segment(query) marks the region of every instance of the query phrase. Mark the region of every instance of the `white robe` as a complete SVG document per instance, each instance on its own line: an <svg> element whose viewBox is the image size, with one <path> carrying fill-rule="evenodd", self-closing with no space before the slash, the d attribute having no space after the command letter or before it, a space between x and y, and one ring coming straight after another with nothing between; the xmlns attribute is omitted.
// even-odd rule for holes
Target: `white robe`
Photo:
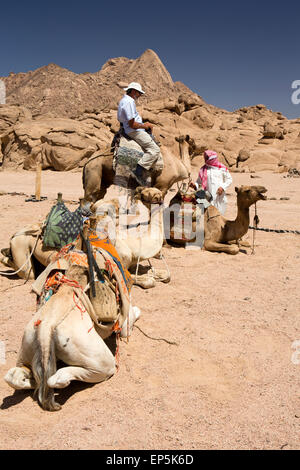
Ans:
<svg viewBox="0 0 300 470"><path fill-rule="evenodd" d="M222 215L224 215L226 210L227 200L225 192L232 182L232 178L228 170L223 168L209 167L207 170L207 185L206 189L210 192L213 198L211 204L215 206L219 210ZM196 182L197 190L201 185L201 180L198 175ZM217 191L219 187L222 187L224 190L222 194L218 196Z"/></svg>

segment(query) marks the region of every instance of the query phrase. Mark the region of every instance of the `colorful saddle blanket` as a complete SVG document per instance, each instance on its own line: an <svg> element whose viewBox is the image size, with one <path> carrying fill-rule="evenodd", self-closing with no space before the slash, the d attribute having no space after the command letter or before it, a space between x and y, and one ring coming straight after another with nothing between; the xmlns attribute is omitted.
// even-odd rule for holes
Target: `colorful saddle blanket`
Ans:
<svg viewBox="0 0 300 470"><path fill-rule="evenodd" d="M129 313L130 301L130 292L133 282L131 275L124 267L116 250L107 237L101 239L101 234L96 233L89 236L89 240L91 244L95 249L94 255L99 268L107 272L111 280L115 280L119 299L120 309L120 313L118 317L118 323L121 327ZM68 269L73 265L81 266L88 269L88 261L86 253L75 249L73 243L58 252L53 262L49 264L32 285L32 289L40 298L45 290L45 286L51 287L51 282L57 282L57 272L67 273ZM103 317L103 310L101 307L99 312L97 306L101 306L103 302L101 292L105 286L98 285L97 293L101 296L90 300L92 304L88 310L93 320L99 325L99 321L108 321L107 316ZM109 321L114 319L109 317Z"/></svg>

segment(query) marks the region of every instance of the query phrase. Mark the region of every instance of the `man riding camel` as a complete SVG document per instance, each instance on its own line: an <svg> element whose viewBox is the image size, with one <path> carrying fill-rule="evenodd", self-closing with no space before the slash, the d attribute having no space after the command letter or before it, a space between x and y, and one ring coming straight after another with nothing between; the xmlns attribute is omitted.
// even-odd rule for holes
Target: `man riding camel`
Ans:
<svg viewBox="0 0 300 470"><path fill-rule="evenodd" d="M143 186L151 186L151 176L150 171L162 171L164 165L159 146L156 143L151 136L153 127L151 123L147 122L143 123L142 119L136 108L136 100L145 93L139 83L135 82L131 82L125 89L126 93L120 101L118 107L118 112L117 117L125 133L132 139L140 145L144 152L143 156L140 160L133 174L138 182Z"/></svg>

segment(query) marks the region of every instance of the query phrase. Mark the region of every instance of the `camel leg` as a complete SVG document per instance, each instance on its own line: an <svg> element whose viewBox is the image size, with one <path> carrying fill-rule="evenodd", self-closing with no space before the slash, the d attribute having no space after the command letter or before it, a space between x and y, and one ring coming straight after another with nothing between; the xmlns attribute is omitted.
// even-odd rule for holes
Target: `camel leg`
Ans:
<svg viewBox="0 0 300 470"><path fill-rule="evenodd" d="M239 246L240 247L247 247L247 248L251 247L251 245L248 241L241 239L238 240L228 241L228 244L233 245L231 244L235 244Z"/></svg>
<svg viewBox="0 0 300 470"><path fill-rule="evenodd" d="M2 255L0 255L0 261L4 266L9 267L15 269L15 267L13 263L9 257Z"/></svg>
<svg viewBox="0 0 300 470"><path fill-rule="evenodd" d="M30 252L29 241L29 237L25 235L20 235L13 238L10 243L11 254L13 259L14 269L17 270L26 263L22 270L18 272L18 276L24 279L34 279L34 272L31 260L29 260Z"/></svg>
<svg viewBox="0 0 300 470"><path fill-rule="evenodd" d="M36 385L35 381L32 374L30 367L34 353L34 346L35 336L34 321L37 319L35 318L29 322L25 329L19 354L16 366L10 369L5 376L4 379L11 387L18 390L21 389L34 389Z"/></svg>
<svg viewBox="0 0 300 470"><path fill-rule="evenodd" d="M204 246L205 250L215 252L223 252L229 254L235 255L235 254L239 253L239 247L235 245L229 245L215 242L211 240L205 240L204 242Z"/></svg>
<svg viewBox="0 0 300 470"><path fill-rule="evenodd" d="M67 364L74 364L72 365L58 369L57 372L48 379L47 383L50 388L63 388L68 386L72 380L76 380L91 383L98 383L108 379L115 373L115 359L110 350L94 328L93 323L87 312L80 313L76 308L56 329L56 351L57 357Z"/></svg>
<svg viewBox="0 0 300 470"><path fill-rule="evenodd" d="M135 322L140 316L141 313L139 308L135 306L133 308L130 304L129 317L129 337L132 332L133 326ZM122 327L120 335L122 337L127 337L128 331L127 323L127 319L126 319Z"/></svg>

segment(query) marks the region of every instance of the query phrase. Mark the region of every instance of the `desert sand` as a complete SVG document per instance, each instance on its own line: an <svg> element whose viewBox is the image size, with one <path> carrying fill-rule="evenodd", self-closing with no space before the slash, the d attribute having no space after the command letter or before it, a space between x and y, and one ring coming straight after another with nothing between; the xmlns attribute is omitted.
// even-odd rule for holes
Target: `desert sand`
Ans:
<svg viewBox="0 0 300 470"><path fill-rule="evenodd" d="M177 343L177 345L148 338L137 327L128 341L120 342L119 370L109 381L93 385L74 382L66 389L59 391L57 400L62 404L62 410L54 413L42 411L30 391L14 391L2 380L7 370L15 365L24 327L35 311L35 296L31 291L31 281L26 283L17 277L0 276L0 340L4 343L5 355L0 366L0 449L180 449L299 449L300 397L300 358L293 342L300 340L300 303L300 234L258 231L256 235L254 255L249 248L235 256L218 253L164 247L163 252L171 273L171 283L161 283L149 290L133 287L132 300L142 311L137 324L147 335ZM24 201L34 192L35 172L1 171L0 176L0 215L1 219L0 248L8 246L10 236L26 224L44 219L55 200L58 191L62 191L64 200L76 201L82 196L81 173L43 171L42 194L48 199L37 203ZM234 187L243 184L260 184L268 189L268 200L257 203L260 227L300 231L299 207L300 203L299 178L286 178L286 173L278 174L258 172L253 175L249 173L233 173L233 183L228 192L227 218L235 218L236 200ZM249 230L246 239L252 244L253 231ZM163 267L160 260L153 260L156 266ZM10 272L10 268L0 267L1 271ZM73 211L77 204L67 203ZM251 207L251 223L255 211Z"/></svg>

